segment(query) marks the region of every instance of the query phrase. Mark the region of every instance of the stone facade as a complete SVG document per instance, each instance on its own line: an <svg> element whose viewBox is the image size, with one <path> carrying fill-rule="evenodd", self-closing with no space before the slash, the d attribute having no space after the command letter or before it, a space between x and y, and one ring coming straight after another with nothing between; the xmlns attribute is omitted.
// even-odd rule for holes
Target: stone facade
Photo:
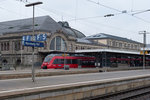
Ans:
<svg viewBox="0 0 150 100"><path fill-rule="evenodd" d="M22 43L22 36L27 35L32 35L32 32L27 32L29 33L24 33L8 34L4 34L0 36L0 48L2 56L2 63L14 64L18 64L18 65L22 63L24 65L31 65L32 63L32 47L23 46ZM35 64L39 65L41 64L43 59L45 57L38 53L41 52L47 52L51 53L53 51L63 51L65 50L56 50L56 48L53 50L50 49L50 45L53 38L60 36L59 37L63 38L66 43L67 49L65 51L68 52L74 52L76 50L88 49L92 49L105 48L105 47L97 45L88 44L84 43L77 43L75 38L71 36L67 36L63 33L62 32L51 34L52 33L40 32L35 32L36 34L45 33L47 34L47 40L44 42L45 46L46 47L41 47L39 48L35 47L34 50L34 56Z"/></svg>
<svg viewBox="0 0 150 100"><path fill-rule="evenodd" d="M97 41L100 43L102 43L109 46L109 47L114 48L122 49L127 50L133 50L138 51L144 46L140 43L134 43L125 41L121 41L112 39L101 39ZM95 39L95 41L96 41L96 40Z"/></svg>
<svg viewBox="0 0 150 100"><path fill-rule="evenodd" d="M87 37L82 33L76 30L71 28L67 22L60 22L58 23L56 22L48 16L44 16L44 17L35 18L35 24L36 22L35 31L34 35L35 34L40 34L42 33L47 34L47 40L42 43L44 43L44 47L37 48L36 46L34 49L34 61L36 65L40 65L42 62L46 54L48 54L54 51L69 52L75 52L75 50L97 49L102 49L106 48L117 49L136 50L136 51L141 49L142 43L120 40L108 38L91 38ZM17 65L21 64L26 65L31 65L32 63L32 47L23 46L22 43L22 36L29 35L33 35L32 30L31 23L30 23L32 19L21 19L23 20L8 22L4 22L11 25L12 23L14 24L18 24L18 27L10 28L6 26L4 27L5 29L1 31L0 29L0 43L1 59L1 63L5 64L5 63L9 64L13 64ZM21 21L25 24L20 24L21 22Z"/></svg>
<svg viewBox="0 0 150 100"><path fill-rule="evenodd" d="M115 36L102 33L99 34L97 34L92 36L86 37L86 39L91 40L97 43L98 44L102 44L106 45L111 49L128 50L126 51L140 51L141 49L141 47L142 49L144 45L142 43L138 42L125 38Z"/></svg>

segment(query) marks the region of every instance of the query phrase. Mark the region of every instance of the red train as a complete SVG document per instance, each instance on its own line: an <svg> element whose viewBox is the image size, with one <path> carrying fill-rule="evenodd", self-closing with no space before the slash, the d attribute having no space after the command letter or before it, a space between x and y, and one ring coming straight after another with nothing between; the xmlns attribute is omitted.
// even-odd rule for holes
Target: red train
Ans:
<svg viewBox="0 0 150 100"><path fill-rule="evenodd" d="M72 55L66 54L64 57L64 54L50 54L46 56L41 66L42 69L45 69L56 68L54 69L59 68L64 68L64 65L68 65L70 69L71 68L77 68L81 67L82 68L91 67L95 67L95 59L96 59L95 57L80 55Z"/></svg>

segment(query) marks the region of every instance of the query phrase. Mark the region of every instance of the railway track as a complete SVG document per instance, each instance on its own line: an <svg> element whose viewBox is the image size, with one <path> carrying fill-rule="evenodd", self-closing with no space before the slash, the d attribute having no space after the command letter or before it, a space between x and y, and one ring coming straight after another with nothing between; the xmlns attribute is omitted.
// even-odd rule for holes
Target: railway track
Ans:
<svg viewBox="0 0 150 100"><path fill-rule="evenodd" d="M82 100L150 100L150 85L148 86L140 87L135 89L123 91L116 93L118 92L114 93L113 93L105 95L93 97L84 99Z"/></svg>

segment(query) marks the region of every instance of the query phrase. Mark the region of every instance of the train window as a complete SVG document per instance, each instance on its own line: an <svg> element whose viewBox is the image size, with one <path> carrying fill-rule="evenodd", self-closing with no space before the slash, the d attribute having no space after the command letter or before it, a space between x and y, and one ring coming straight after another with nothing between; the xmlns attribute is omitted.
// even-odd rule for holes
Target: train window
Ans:
<svg viewBox="0 0 150 100"><path fill-rule="evenodd" d="M94 61L90 61L90 65L95 65L95 62Z"/></svg>
<svg viewBox="0 0 150 100"><path fill-rule="evenodd" d="M59 59L59 64L64 64L64 59Z"/></svg>
<svg viewBox="0 0 150 100"><path fill-rule="evenodd" d="M58 61L58 59L55 59L53 63L54 64L59 64Z"/></svg>
<svg viewBox="0 0 150 100"><path fill-rule="evenodd" d="M77 64L77 59L72 59L72 64Z"/></svg>
<svg viewBox="0 0 150 100"><path fill-rule="evenodd" d="M54 64L64 64L64 59L55 59L53 63Z"/></svg>
<svg viewBox="0 0 150 100"><path fill-rule="evenodd" d="M65 60L66 64L71 64L71 59L67 59Z"/></svg>
<svg viewBox="0 0 150 100"><path fill-rule="evenodd" d="M88 65L94 65L94 62L92 61L88 61Z"/></svg>
<svg viewBox="0 0 150 100"><path fill-rule="evenodd" d="M82 61L82 65L88 65L88 61Z"/></svg>

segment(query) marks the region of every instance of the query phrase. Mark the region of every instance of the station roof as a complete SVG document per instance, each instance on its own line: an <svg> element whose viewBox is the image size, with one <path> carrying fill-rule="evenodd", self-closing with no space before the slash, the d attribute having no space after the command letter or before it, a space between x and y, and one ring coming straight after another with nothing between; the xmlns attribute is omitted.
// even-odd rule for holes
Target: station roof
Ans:
<svg viewBox="0 0 150 100"><path fill-rule="evenodd" d="M87 35L86 39L111 39L123 41L128 42L136 43L140 43L141 45L141 43L133 40L121 37L107 34L103 33L99 33L99 34L88 36Z"/></svg>
<svg viewBox="0 0 150 100"><path fill-rule="evenodd" d="M1 28L0 34L5 33L13 33L28 32L32 32L32 26L33 28L32 24L32 20L34 19L30 18L28 18L26 19L12 20L13 21L0 22L0 30ZM41 31L54 32L58 29L61 29L61 26L50 17L48 16L44 16L40 17L35 17L35 31Z"/></svg>
<svg viewBox="0 0 150 100"><path fill-rule="evenodd" d="M140 55L140 51L130 51L124 50L110 49L92 49L88 50L77 50L74 52L79 53L95 53L104 52L115 53L128 54L135 54Z"/></svg>
<svg viewBox="0 0 150 100"><path fill-rule="evenodd" d="M39 17L35 17L35 31L42 31L47 32L54 33L60 30L64 31L62 32L64 33L70 36L70 35L76 38L81 38L85 37L85 35L79 31L70 27L69 28L69 23L67 26L66 23L68 22L57 22L54 20L49 16L43 16ZM33 27L32 24L32 20L34 19L30 18L26 18L28 19L22 19L10 21L0 22L0 34L11 33L15 33L28 32L32 32Z"/></svg>
<svg viewBox="0 0 150 100"><path fill-rule="evenodd" d="M83 33L77 30L70 27L68 22L64 21L59 21L58 23L61 25L66 32L67 33L77 38L82 38L86 37Z"/></svg>
<svg viewBox="0 0 150 100"><path fill-rule="evenodd" d="M77 42L80 43L85 43L92 44L93 42L89 40L83 38L79 39L81 38L77 38Z"/></svg>
<svg viewBox="0 0 150 100"><path fill-rule="evenodd" d="M75 42L80 43L89 44L93 45L100 46L108 47L109 46L102 43L98 43L94 41L83 38L77 38L77 41Z"/></svg>

